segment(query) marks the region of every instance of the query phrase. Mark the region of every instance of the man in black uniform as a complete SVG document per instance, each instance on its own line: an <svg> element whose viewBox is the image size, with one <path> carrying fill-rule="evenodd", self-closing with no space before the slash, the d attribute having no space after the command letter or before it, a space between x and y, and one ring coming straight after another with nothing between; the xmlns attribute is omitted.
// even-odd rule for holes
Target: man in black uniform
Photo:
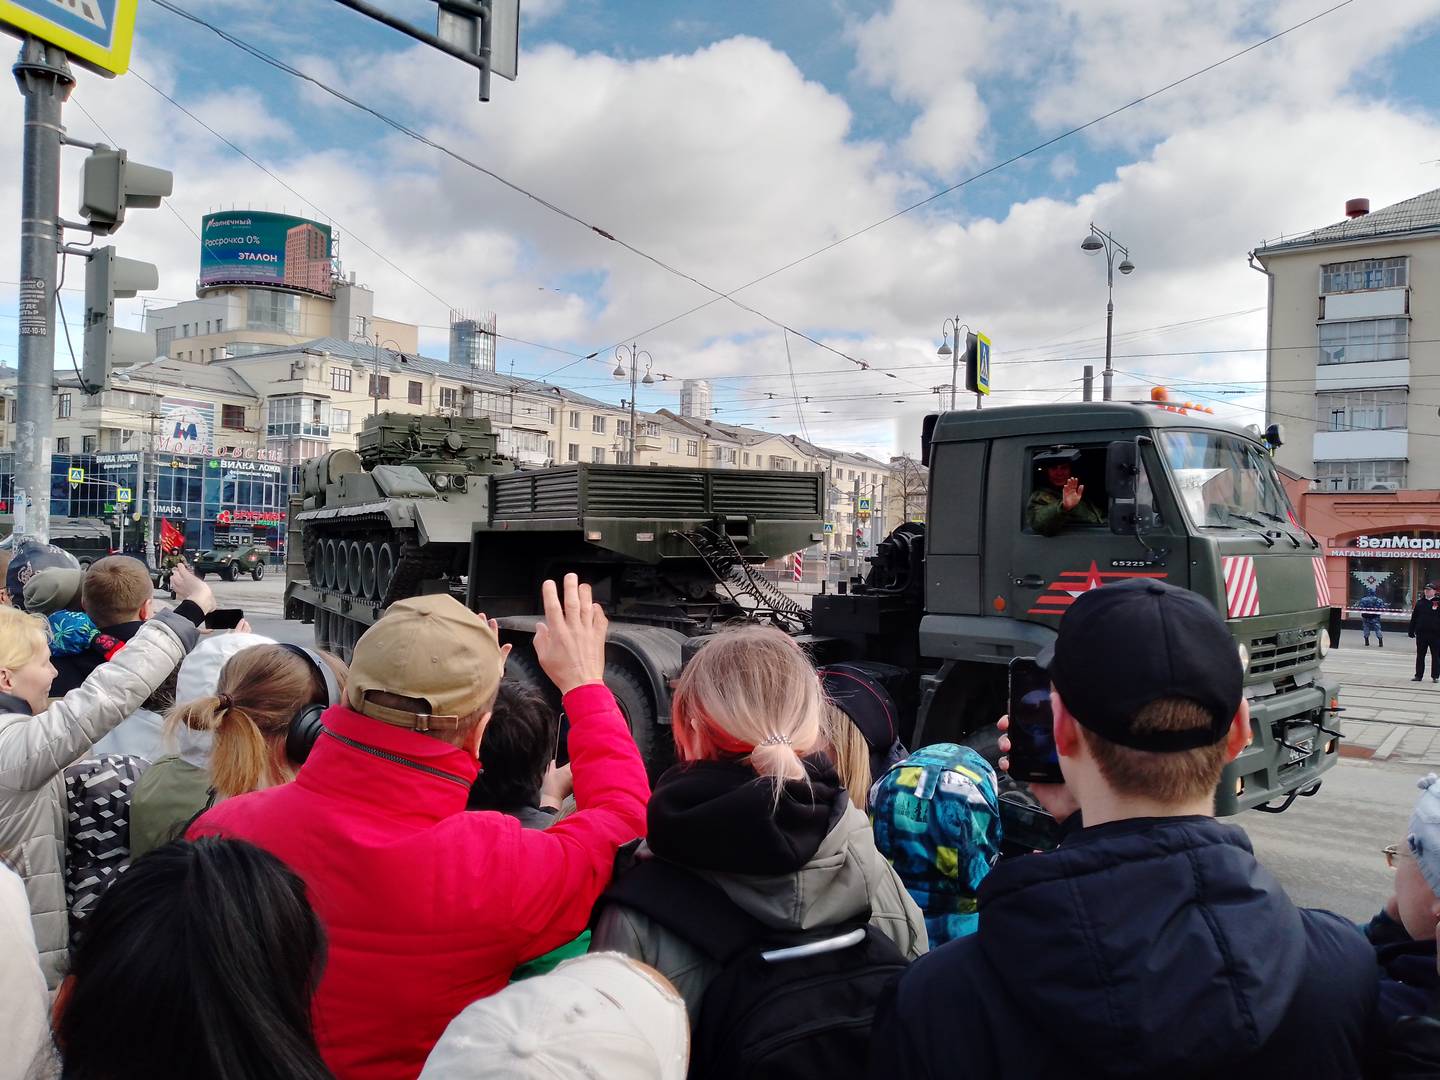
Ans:
<svg viewBox="0 0 1440 1080"><path fill-rule="evenodd" d="M1430 670L1432 681L1440 682L1440 601L1434 583L1426 583L1422 597L1414 607L1409 625L1408 636L1416 640L1417 653L1416 660L1416 671L1412 681L1423 681L1426 654L1430 654Z"/></svg>

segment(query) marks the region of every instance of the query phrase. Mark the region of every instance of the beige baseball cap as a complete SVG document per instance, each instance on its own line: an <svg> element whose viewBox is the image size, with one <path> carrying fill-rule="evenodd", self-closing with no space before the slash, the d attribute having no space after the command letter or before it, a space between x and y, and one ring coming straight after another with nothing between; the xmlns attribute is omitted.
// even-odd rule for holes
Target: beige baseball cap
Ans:
<svg viewBox="0 0 1440 1080"><path fill-rule="evenodd" d="M350 665L347 689L347 702L352 709L388 724L421 731L457 729L459 720L493 703L500 678L501 659L498 638L483 619L448 594L416 596L395 603L358 639ZM389 707L365 700L371 690L427 701L430 710L424 714Z"/></svg>

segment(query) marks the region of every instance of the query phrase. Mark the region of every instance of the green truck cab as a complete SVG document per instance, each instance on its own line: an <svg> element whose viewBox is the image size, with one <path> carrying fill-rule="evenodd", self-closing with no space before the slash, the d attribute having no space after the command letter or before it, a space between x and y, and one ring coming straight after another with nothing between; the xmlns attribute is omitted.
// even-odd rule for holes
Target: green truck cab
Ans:
<svg viewBox="0 0 1440 1080"><path fill-rule="evenodd" d="M1135 576L1163 580L1201 593L1225 618L1246 668L1245 685L1255 735L1251 744L1228 766L1216 797L1219 814L1255 807L1277 811L1318 788L1320 776L1338 760L1338 686L1321 672L1330 604L1319 543L1298 526L1265 444L1258 436L1191 409L1166 404L1112 402L1011 407L941 414L927 419L924 458L931 471L927 525L897 529L872 559L871 575L845 594L816 597L812 633L821 640L841 639L852 656L914 673L915 745L973 738L1005 711L1007 663L1014 657L1033 656L1052 640L1065 609L1083 592ZM1051 536L1036 529L1032 505L1056 498L1043 463L1069 456L1091 513L1076 513Z"/></svg>

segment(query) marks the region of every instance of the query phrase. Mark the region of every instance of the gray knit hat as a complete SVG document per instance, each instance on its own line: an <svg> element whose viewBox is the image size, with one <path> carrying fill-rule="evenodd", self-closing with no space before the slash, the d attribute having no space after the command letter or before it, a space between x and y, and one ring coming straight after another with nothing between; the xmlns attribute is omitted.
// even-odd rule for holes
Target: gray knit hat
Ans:
<svg viewBox="0 0 1440 1080"><path fill-rule="evenodd" d="M23 600L26 610L49 616L58 611L78 608L84 572L77 568L51 567L36 574L24 585Z"/></svg>
<svg viewBox="0 0 1440 1080"><path fill-rule="evenodd" d="M1410 819L1408 841L1409 847L1425 880L1435 894L1440 897L1440 777L1432 772L1416 783L1422 792Z"/></svg>

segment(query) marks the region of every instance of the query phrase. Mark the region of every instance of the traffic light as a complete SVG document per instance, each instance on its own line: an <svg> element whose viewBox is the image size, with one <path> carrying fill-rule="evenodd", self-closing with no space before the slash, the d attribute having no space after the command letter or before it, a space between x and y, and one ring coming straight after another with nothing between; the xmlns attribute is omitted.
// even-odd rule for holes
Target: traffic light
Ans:
<svg viewBox="0 0 1440 1080"><path fill-rule="evenodd" d="M173 174L165 170L130 162L125 149L113 149L103 144L97 144L82 166L80 213L96 235L109 235L123 223L127 208L158 208L163 198L173 191Z"/></svg>
<svg viewBox="0 0 1440 1080"><path fill-rule="evenodd" d="M84 324L83 371L84 392L94 394L108 388L110 372L116 368L155 360L154 340L150 334L114 327L114 299L133 297L140 291L158 288L158 268L152 264L117 256L113 247L93 249L88 257L86 275L86 308Z"/></svg>

